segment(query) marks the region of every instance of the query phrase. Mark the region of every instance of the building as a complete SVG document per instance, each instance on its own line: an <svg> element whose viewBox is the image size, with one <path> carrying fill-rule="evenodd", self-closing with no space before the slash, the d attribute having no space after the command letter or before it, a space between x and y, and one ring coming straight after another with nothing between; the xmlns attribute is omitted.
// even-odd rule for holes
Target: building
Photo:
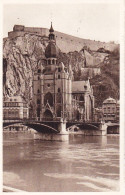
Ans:
<svg viewBox="0 0 125 195"><path fill-rule="evenodd" d="M7 118L7 120L11 119L9 120L14 119L27 119L29 116L29 111L27 103L23 100L21 96L12 96L14 97L9 97L4 100L3 103L3 119L6 120Z"/></svg>
<svg viewBox="0 0 125 195"><path fill-rule="evenodd" d="M104 101L102 107L103 116L103 120L107 122L109 121L113 122L117 121L116 120L117 113L116 115L117 111L117 104L116 100L110 97L105 100Z"/></svg>
<svg viewBox="0 0 125 195"><path fill-rule="evenodd" d="M119 99L116 103L116 122L117 122L121 121L119 120L120 114L120 103Z"/></svg>
<svg viewBox="0 0 125 195"><path fill-rule="evenodd" d="M94 121L97 122L101 122L103 118L102 110L102 106L101 108L99 107L100 108L95 108L94 117Z"/></svg>
<svg viewBox="0 0 125 195"><path fill-rule="evenodd" d="M63 63L58 63L58 53L59 49L56 45L56 41L54 31L51 23L51 27L49 31L49 42L46 48L45 53L45 59L41 59L42 63L38 64L38 68L34 74L33 87L33 93L34 109L35 115L38 120L56 120L60 118L70 120L78 120L91 121L93 118L94 100L92 87L90 85L89 80L85 81L73 81L73 74L71 66L65 67Z"/></svg>

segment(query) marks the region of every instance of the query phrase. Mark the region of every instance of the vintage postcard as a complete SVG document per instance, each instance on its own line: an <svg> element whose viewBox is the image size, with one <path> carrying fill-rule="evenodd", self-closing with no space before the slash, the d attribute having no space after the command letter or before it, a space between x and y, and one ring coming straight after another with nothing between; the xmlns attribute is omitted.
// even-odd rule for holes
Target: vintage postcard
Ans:
<svg viewBox="0 0 125 195"><path fill-rule="evenodd" d="M95 193L125 194L124 184L124 98L124 1L91 1L93 0L86 1L82 0L74 1L40 1L5 1L1 4L2 14L2 52L1 59L3 68L1 73L2 79L2 155L2 192L79 192L97 194Z"/></svg>

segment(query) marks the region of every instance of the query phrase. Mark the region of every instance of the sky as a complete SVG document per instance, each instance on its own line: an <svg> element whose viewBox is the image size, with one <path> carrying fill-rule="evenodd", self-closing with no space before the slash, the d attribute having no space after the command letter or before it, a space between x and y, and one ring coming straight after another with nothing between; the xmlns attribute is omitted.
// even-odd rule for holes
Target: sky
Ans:
<svg viewBox="0 0 125 195"><path fill-rule="evenodd" d="M97 40L107 42L112 41L119 42L120 38L120 7L118 3L80 3L72 4L64 3L60 4L54 3L43 3L39 4L5 4L3 8L3 37L8 37L8 32L13 30L13 25L18 24L23 25L27 27L37 27L50 28L51 20L53 23L54 30L68 34L78 37L86 39Z"/></svg>

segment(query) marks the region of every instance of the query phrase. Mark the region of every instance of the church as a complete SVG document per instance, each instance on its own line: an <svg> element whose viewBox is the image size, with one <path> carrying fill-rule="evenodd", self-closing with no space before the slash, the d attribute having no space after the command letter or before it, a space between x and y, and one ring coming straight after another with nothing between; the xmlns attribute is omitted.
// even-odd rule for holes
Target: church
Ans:
<svg viewBox="0 0 125 195"><path fill-rule="evenodd" d="M45 50L45 59L42 59L43 64L38 64L37 70L34 74L33 83L33 99L35 106L35 115L37 119L41 121L64 120L82 121L87 122L93 120L94 108L94 99L92 86L90 84L89 79L85 81L74 81L73 73L71 65L68 66L68 69L62 62L58 62L58 49L56 44L56 40L53 27L51 22L51 26L49 32L49 42Z"/></svg>

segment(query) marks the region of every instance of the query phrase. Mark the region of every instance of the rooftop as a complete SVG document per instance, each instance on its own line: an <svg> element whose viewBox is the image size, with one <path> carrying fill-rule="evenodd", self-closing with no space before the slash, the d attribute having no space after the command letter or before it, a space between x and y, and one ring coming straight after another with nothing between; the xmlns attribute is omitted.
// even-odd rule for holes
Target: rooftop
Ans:
<svg viewBox="0 0 125 195"><path fill-rule="evenodd" d="M108 98L102 102L104 103L102 104L111 103L115 103L116 105L116 100L110 97Z"/></svg>
<svg viewBox="0 0 125 195"><path fill-rule="evenodd" d="M13 96L11 97L12 96L8 97L3 101L6 102L24 102L23 98L20 96Z"/></svg>
<svg viewBox="0 0 125 195"><path fill-rule="evenodd" d="M73 81L72 84L72 92L83 92L88 91L89 88L90 90L90 85L88 80L86 81Z"/></svg>

